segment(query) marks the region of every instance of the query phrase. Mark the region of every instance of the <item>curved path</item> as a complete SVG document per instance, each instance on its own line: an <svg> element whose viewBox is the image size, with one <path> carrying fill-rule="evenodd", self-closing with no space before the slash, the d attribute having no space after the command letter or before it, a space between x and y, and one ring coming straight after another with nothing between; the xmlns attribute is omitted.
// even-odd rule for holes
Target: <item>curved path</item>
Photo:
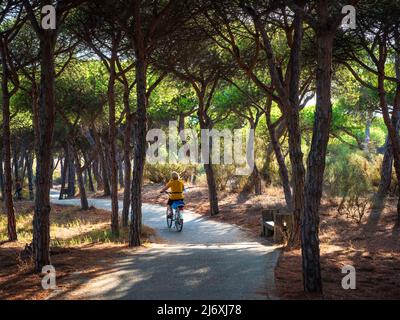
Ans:
<svg viewBox="0 0 400 320"><path fill-rule="evenodd" d="M269 299L274 298L274 270L279 254L278 249L251 237L237 226L215 221L187 210L184 214L184 227L181 233L167 228L165 218L165 208L159 206L143 204L143 223L155 229L160 237L165 240L165 244L153 244L150 249L140 250L131 256L123 257L116 261L112 274L103 275L90 280L79 289L76 295L88 299L121 299L166 300L170 299L185 300L223 299ZM80 206L80 199L59 200L57 191L51 191L52 202L56 204ZM111 210L111 201L107 199L89 199L89 205L100 209Z"/></svg>

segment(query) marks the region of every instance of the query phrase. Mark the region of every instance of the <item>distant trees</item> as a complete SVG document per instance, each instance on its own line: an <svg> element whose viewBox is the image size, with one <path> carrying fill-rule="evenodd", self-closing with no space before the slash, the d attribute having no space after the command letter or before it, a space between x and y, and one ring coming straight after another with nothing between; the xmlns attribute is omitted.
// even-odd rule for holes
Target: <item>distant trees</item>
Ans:
<svg viewBox="0 0 400 320"><path fill-rule="evenodd" d="M342 36L340 44L336 48L338 60L363 87L377 97L374 110L381 113L388 132L381 172L381 180L377 196L378 204L384 199L390 185L393 163L398 183L400 179L400 150L399 127L400 120L399 116L400 106L400 36L398 17L400 8L398 2L384 1L377 7L372 1L365 1L359 8L360 15L357 28ZM398 216L400 222L400 196L397 208ZM388 70L388 62L393 64L392 70Z"/></svg>

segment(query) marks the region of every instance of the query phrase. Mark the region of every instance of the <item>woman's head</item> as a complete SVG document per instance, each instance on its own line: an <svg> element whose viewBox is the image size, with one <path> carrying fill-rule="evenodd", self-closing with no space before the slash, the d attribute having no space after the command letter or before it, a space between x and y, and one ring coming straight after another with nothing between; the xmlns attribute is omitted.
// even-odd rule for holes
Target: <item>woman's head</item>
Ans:
<svg viewBox="0 0 400 320"><path fill-rule="evenodd" d="M179 180L179 174L178 173L174 171L174 172L171 173L171 176L173 180Z"/></svg>

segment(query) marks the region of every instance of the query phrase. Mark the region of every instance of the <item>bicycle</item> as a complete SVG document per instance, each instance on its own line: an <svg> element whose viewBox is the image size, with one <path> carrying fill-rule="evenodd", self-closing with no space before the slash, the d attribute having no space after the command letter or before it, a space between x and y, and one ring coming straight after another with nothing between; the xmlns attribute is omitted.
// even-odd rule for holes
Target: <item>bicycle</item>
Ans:
<svg viewBox="0 0 400 320"><path fill-rule="evenodd" d="M175 226L175 227L178 232L181 232L183 228L183 216L184 202L181 200L177 200L173 202L171 206L167 206L166 216L167 224L168 228L172 228L173 222ZM170 192L166 192L164 193L171 194Z"/></svg>

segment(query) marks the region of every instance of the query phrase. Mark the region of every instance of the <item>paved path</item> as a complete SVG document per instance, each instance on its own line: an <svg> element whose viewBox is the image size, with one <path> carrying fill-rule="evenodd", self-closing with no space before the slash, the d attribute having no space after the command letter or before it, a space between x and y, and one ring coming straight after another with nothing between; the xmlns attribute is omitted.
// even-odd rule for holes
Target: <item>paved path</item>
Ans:
<svg viewBox="0 0 400 320"><path fill-rule="evenodd" d="M149 300L158 299L162 300L169 299L195 300L214 299L267 299L274 298L274 270L279 253L276 248L259 242L236 226L215 221L189 211L185 211L183 232L179 233L172 229L167 228L165 218L165 208L158 206L144 204L143 209L143 222L156 230L159 236L166 240L166 244L154 244L151 248L139 251L131 256L124 257L115 262L112 274L102 275L91 280L79 289L76 295L90 299L140 299ZM89 205L101 209L111 210L111 203L109 199L89 199ZM52 203L67 205L80 205L80 199L58 200L58 194L54 190L51 194Z"/></svg>

